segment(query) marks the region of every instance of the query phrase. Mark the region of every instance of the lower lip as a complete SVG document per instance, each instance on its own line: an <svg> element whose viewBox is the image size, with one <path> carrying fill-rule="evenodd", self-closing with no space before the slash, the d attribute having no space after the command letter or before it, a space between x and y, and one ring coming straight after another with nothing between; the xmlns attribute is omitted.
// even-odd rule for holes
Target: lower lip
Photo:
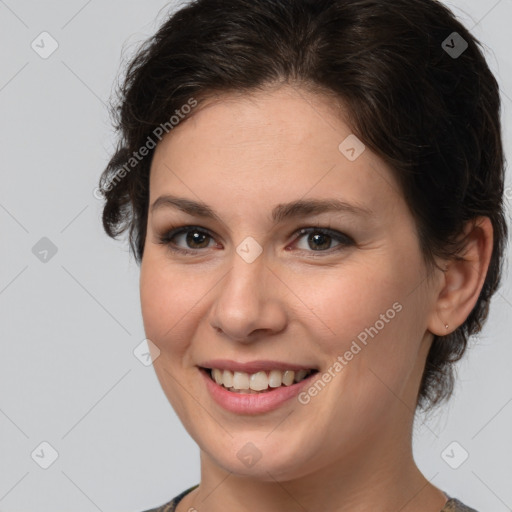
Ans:
<svg viewBox="0 0 512 512"><path fill-rule="evenodd" d="M282 386L263 393L253 394L235 393L228 390L211 379L206 370L200 369L200 372L204 379L206 386L214 401L226 410L240 414L254 415L268 412L277 409L286 402L298 395L303 387L310 385L312 379L317 373L309 375L306 379L288 386Z"/></svg>

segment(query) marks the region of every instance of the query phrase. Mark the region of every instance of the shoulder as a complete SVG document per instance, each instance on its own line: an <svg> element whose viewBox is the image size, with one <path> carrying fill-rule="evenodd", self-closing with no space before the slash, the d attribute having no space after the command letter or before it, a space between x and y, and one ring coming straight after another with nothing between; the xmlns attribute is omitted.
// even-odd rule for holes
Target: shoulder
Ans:
<svg viewBox="0 0 512 512"><path fill-rule="evenodd" d="M454 498L449 498L448 502L446 503L441 512L477 512L476 510L467 506L458 500Z"/></svg>
<svg viewBox="0 0 512 512"><path fill-rule="evenodd" d="M183 497L190 492L200 485L198 484L193 486L176 496L170 501L158 507L154 508L144 511L145 512L174 512L176 507Z"/></svg>

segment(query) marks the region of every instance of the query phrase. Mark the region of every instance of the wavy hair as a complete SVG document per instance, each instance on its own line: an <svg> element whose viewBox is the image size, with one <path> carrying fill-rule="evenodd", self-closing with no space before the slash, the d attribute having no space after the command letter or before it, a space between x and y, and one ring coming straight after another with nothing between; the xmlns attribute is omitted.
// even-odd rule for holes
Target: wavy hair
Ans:
<svg viewBox="0 0 512 512"><path fill-rule="evenodd" d="M149 198L149 175L154 148L127 170L126 165L160 127L193 98L200 103L213 95L252 92L287 83L338 98L346 108L353 133L392 168L416 224L420 247L429 272L435 268L435 258L460 258L466 241L461 237L466 223L482 215L490 218L494 232L493 252L486 278L476 305L463 324L446 336L434 336L419 389L417 406L427 411L452 395L454 384L453 364L463 356L470 336L480 331L488 315L490 300L499 285L508 230L504 214L504 158L501 136L499 87L484 58L481 44L455 17L451 11L436 0L236 0L194 0L168 16L154 35L142 44L130 62L111 109L118 137L117 147L100 179L99 188L105 200L101 221L107 234L114 238L128 230L130 247L139 264L143 257Z"/></svg>

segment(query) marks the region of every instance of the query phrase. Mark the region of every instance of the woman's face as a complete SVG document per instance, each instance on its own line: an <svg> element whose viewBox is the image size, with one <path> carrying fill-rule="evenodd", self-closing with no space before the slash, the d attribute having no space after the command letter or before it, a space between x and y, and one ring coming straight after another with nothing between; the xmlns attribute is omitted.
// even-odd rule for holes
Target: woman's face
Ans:
<svg viewBox="0 0 512 512"><path fill-rule="evenodd" d="M434 323L435 287L429 287L419 248L415 225L390 169L369 149L359 146L348 125L341 121L329 99L286 86L276 91L240 97L228 96L197 109L192 117L173 129L157 146L151 168L148 223L140 281L141 303L146 336L160 349L153 365L164 391L187 431L199 445L206 460L217 467L266 480L296 478L344 460L382 457L393 448L408 442L421 375L432 336L428 330ZM273 379L292 377L271 370L302 368L319 370L300 384L269 388L273 391L246 395L229 391L210 381L201 367L240 370L234 363L253 363L248 374L264 371ZM161 197L170 196L193 203L205 203L213 216L200 209L187 212ZM347 203L340 209L312 208L309 201ZM159 242L175 227L191 226L190 230L168 238L168 245ZM254 376L252 384L266 386L266 381ZM237 385L244 386L244 373L235 377ZM288 207L295 202L306 202L306 206Z"/></svg>

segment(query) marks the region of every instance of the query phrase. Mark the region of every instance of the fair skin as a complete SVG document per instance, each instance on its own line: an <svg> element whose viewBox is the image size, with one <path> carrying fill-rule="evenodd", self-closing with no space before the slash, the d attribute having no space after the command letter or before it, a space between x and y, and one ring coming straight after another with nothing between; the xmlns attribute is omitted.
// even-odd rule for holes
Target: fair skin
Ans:
<svg viewBox="0 0 512 512"><path fill-rule="evenodd" d="M436 271L428 280L413 220L390 169L367 147L354 162L346 158L337 147L352 131L334 109L332 100L289 85L263 93L221 97L197 108L192 116L171 131L157 146L151 168L148 223L140 280L141 303L146 336L160 349L153 366L164 391L182 423L200 448L201 484L181 501L176 511L236 511L439 512L447 501L443 493L420 473L412 457L411 439L417 392L433 334L444 335L463 323L475 304L484 281L492 249L492 225L483 217L471 234L465 262L442 262L447 271ZM318 395L305 405L293 399L273 411L250 416L225 410L212 400L196 365L208 359L223 358L242 362L261 359L273 359L319 368L318 377L349 349L354 339L397 302L403 307ZM336 198L371 209L371 216L344 212L329 212L272 223L271 210L278 204L313 198ZM221 220L189 215L174 207L150 208L154 201L164 193L206 203ZM174 246L194 253L179 255L157 241L173 227L198 226L212 235L197 240L182 234L174 237ZM354 239L354 244L343 244L333 237L318 248L308 235L294 235L299 228L329 228ZM251 264L244 260L235 250L250 235L264 250ZM236 455L248 441L255 445L262 457L249 468Z"/></svg>

